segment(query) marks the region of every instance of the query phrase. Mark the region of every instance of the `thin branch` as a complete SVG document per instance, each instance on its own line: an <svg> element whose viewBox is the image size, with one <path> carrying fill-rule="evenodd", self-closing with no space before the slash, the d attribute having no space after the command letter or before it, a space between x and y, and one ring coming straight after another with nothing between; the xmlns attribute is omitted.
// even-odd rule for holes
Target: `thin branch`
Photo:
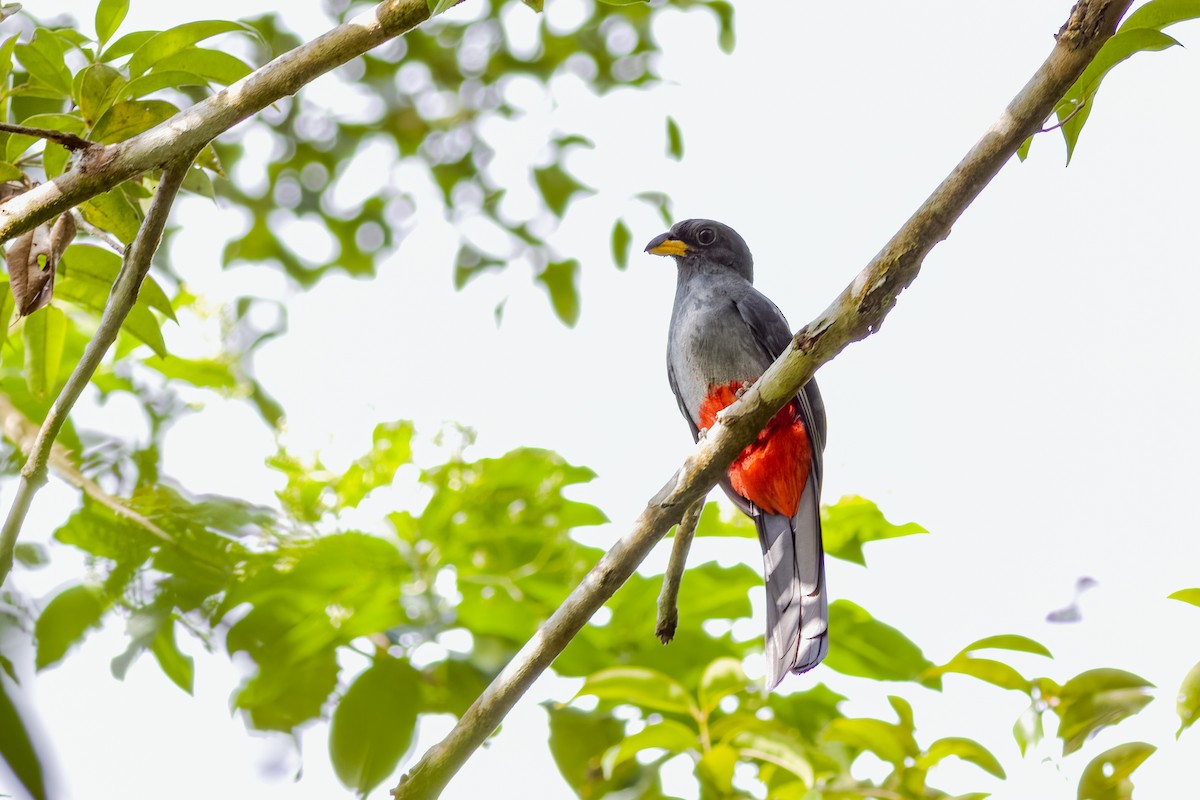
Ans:
<svg viewBox="0 0 1200 800"><path fill-rule="evenodd" d="M655 495L627 534L607 553L466 712L445 739L428 750L392 791L398 800L436 798L469 757L492 733L515 703L692 504L701 499L774 414L799 391L820 366L850 344L876 332L902 292L915 279L926 254L950 233L951 226L1019 148L1039 127L1112 33L1133 0L1089 0L1076 3L1049 57L979 141L897 233L818 319L798 331L789 350L732 406L725 410L675 475Z"/></svg>
<svg viewBox="0 0 1200 800"><path fill-rule="evenodd" d="M663 585L657 601L657 620L655 634L665 646L674 638L678 622L678 595L688 554L704 504L704 498L700 499L685 512L677 528L667 569L664 575Z"/></svg>
<svg viewBox="0 0 1200 800"><path fill-rule="evenodd" d="M102 192L147 171L161 168L185 154L198 151L220 134L282 98L292 95L312 80L426 21L429 17L428 0L386 0L373 9L284 54L244 78L135 137L116 144L94 146L83 150L72 169L51 181L38 186L0 205L0 242L10 239Z"/></svg>
<svg viewBox="0 0 1200 800"><path fill-rule="evenodd" d="M86 220L80 211L76 208L71 211L77 227L83 230L91 236L101 241L119 255L123 255L125 251L125 245L118 239L107 232L92 224Z"/></svg>
<svg viewBox="0 0 1200 800"><path fill-rule="evenodd" d="M0 122L0 132L4 132L29 136L54 142L73 152L97 146L96 143L72 133L50 129L46 129L15 124Z"/></svg>
<svg viewBox="0 0 1200 800"><path fill-rule="evenodd" d="M81 473L73 461L67 449L56 441L52 446L48 461L48 468L56 475L117 515L139 526L155 537L167 543L176 544L176 539L149 519L127 505L121 500L107 493L96 483ZM39 428L15 406L7 396L0 394L0 431L5 439L9 440L28 457L33 451Z"/></svg>
<svg viewBox="0 0 1200 800"><path fill-rule="evenodd" d="M135 240L127 252L120 271L113 285L96 333L88 343L81 358L46 415L23 468L15 499L0 533L0 586L11 570L16 540L33 497L47 481L47 466L53 445L70 411L117 336L126 317L135 304L140 286L149 270L152 258L160 243L169 212L195 154L191 153L186 159L178 160L164 168L159 185Z"/></svg>
<svg viewBox="0 0 1200 800"><path fill-rule="evenodd" d="M1036 133L1040 134L1051 132L1060 128L1066 124L1084 109L1087 105L1087 99L1085 96L1071 112L1057 123L1051 126L1041 128Z"/></svg>

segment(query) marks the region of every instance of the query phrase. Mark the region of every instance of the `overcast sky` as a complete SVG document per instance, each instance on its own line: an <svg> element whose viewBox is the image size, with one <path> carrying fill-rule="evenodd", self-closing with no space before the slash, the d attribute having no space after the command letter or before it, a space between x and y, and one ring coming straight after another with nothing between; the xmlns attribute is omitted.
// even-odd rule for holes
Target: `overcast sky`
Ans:
<svg viewBox="0 0 1200 800"><path fill-rule="evenodd" d="M1162 748L1135 775L1140 797L1173 797L1194 768L1200 734L1191 730L1175 745L1174 691L1199 654L1200 612L1165 595L1200 582L1196 504L1200 335L1192 321L1199 292L1200 61L1194 47L1137 56L1107 78L1069 170L1059 134L1040 136L1027 163L1010 163L933 253L878 335L850 348L818 373L830 417L824 499L855 493L876 501L892 521L918 521L933 534L869 546L869 570L832 560L827 570L831 598L849 597L908 635L936 662L984 634L1023 633L1048 644L1056 660L1013 659L1021 671L1065 680L1086 667L1114 666L1142 674L1158 686L1156 702L1056 767L1054 741L1021 762L1009 730L1023 706L1020 695L951 678L942 696L902 684L894 692L914 701L920 743L948 734L972 736L991 748L1010 771L1003 786L972 767L948 763L932 782L951 791L986 789L1003 799L1074 797L1076 775L1092 756L1115 744L1140 738ZM654 212L630 197L641 190L667 191L678 217L709 216L736 227L755 253L757 284L798 327L822 310L981 135L1046 56L1070 1L867 0L857 3L740 3L734 55L719 52L710 14L665 12L657 24L668 86L595 99L572 80L556 81L553 104L517 87L528 114L489 131L514 202L533 202L526 172L547 132L584 133L597 147L575 152L568 165L599 193L575 205L552 241L582 260L582 319L573 331L560 325L524 269L453 292L450 267L456 240L415 173L369 153L347 166L346 191L384 178L415 194L420 211L413 228L373 282L331 277L307 293L293 292L269 269L220 270L221 246L245 228L238 213L190 198L177 208L176 264L202 292L217 301L256 291L289 295L290 334L260 352L259 375L288 411L287 445L337 466L363 450L377 421L413 417L427 434L449 419L477 429L479 457L527 444L552 448L600 475L577 495L602 507L614 522L587 540L612 543L688 452L691 438L666 384L663 353L674 285L671 260L640 255L640 245L664 229ZM181 642L197 658L196 699L187 698L143 658L123 684L108 677L107 661L124 648L124 633L111 625L33 685L37 707L71 798L342 797L328 762L323 725L304 733L303 780L286 741L250 737L227 707L244 667ZM261 464L275 444L249 407L218 402L179 424L168 440L165 468L191 489L269 500L280 481ZM495 742L472 760L444 797L571 797L546 754L543 697L567 700L579 684L549 678L526 697ZM191 5L135 2L124 30L259 13L277 4L248 0ZM892 716L880 692L863 701L854 680L820 668L783 686L797 691L822 680L851 697L846 714ZM25 531L32 542L56 525L75 495L54 484L38 498ZM637 247L625 273L612 266L607 236L618 214L628 220ZM1044 615L1070 602L1076 578L1087 575L1100 584L1083 597L1081 624L1051 626ZM73 554L55 547L60 571L20 575L22 587L39 594L70 578ZM79 410L81 424L114 432L136 422L119 405ZM759 564L757 546L748 541L701 544L696 555ZM362 100L324 79L304 92L342 114ZM681 125L687 154L680 164L664 157L666 114ZM307 38L328 26L312 11L287 11L284 19ZM186 354L204 346L203 330L168 331L168 345ZM675 761L667 789L688 794L690 766ZM362 515L378 519L403 492L367 503ZM447 729L437 720L423 727L417 755ZM1169 30L1188 45L1200 44L1200 25ZM548 12L569 15L575 0L550 0ZM497 329L491 308L507 295L504 323ZM92 4L65 4L90 21Z"/></svg>

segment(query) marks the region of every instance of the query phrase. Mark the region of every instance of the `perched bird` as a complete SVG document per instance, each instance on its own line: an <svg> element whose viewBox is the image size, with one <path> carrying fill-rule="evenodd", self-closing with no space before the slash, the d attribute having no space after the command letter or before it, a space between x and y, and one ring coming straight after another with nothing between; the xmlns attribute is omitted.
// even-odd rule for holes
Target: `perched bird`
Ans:
<svg viewBox="0 0 1200 800"><path fill-rule="evenodd" d="M827 654L827 607L819 504L826 425L824 406L815 381L809 381L797 396L777 414L732 464L720 485L737 506L754 520L763 552L767 594L766 685L772 690L789 671L799 674L817 665ZM711 220L693 219L680 222L645 246L648 253L673 257L679 270L668 340L667 361L669 383L696 440L714 424L717 413L735 401L791 343L792 332L780 310L753 286L753 259L744 239L730 227Z"/></svg>

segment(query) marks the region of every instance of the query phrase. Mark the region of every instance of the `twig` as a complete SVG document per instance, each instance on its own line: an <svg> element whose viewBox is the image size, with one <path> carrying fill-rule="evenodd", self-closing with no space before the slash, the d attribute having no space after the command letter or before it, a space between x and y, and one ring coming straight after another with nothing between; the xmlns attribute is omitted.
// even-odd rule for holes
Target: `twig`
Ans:
<svg viewBox="0 0 1200 800"><path fill-rule="evenodd" d="M61 145L72 152L97 146L96 143L71 133L60 131L0 122L0 132L4 132L30 136L54 142Z"/></svg>
<svg viewBox="0 0 1200 800"><path fill-rule="evenodd" d="M83 230L91 236L103 242L115 252L119 254L123 255L126 249L124 244L118 239L107 232L93 225L86 220L80 211L77 209L72 209L71 213L78 227Z"/></svg>
<svg viewBox="0 0 1200 800"><path fill-rule="evenodd" d="M197 152L220 134L282 98L293 95L312 80L426 21L430 14L427 0L386 0L374 8L275 59L249 75L137 136L116 144L93 146L82 151L71 170L0 205L0 242L11 238L137 175L165 166L184 153Z"/></svg>
<svg viewBox="0 0 1200 800"><path fill-rule="evenodd" d="M1065 125L1085 108L1087 104L1087 98L1083 98L1067 116L1054 125L1047 127L1043 127L1039 129L1038 134L1051 132Z"/></svg>
<svg viewBox="0 0 1200 800"><path fill-rule="evenodd" d="M704 504L703 498L689 507L682 517L676 532L667 569L664 575L663 584L657 603L657 620L655 634L665 646L674 638L678 622L678 596L687 557Z"/></svg>
<svg viewBox="0 0 1200 800"><path fill-rule="evenodd" d="M122 324L135 303L140 286L149 269L153 254L157 250L169 212L195 153L190 153L187 158L175 161L164 168L159 185L135 240L127 252L111 291L95 335L88 343L81 358L46 415L23 468L15 499L0 533L0 586L11 570L16 541L33 496L47 481L47 465L53 445L71 409L118 334Z"/></svg>
<svg viewBox="0 0 1200 800"><path fill-rule="evenodd" d="M48 461L49 469L67 483L75 487L119 517L130 521L164 542L175 544L176 540L154 522L103 490L99 485L81 473L72 460L67 450L56 441L52 446ZM37 425L30 420L4 394L0 394L0 429L4 438L10 441L28 457L32 452L39 430Z"/></svg>
<svg viewBox="0 0 1200 800"><path fill-rule="evenodd" d="M616 591L684 511L708 492L735 457L779 409L794 396L817 369L851 343L875 333L903 290L915 279L926 253L948 236L953 223L1043 121L1113 32L1133 0L1093 0L1076 4L1049 57L990 128L917 211L819 318L798 331L791 346L735 404L724 411L676 474L651 501L629 532L606 554L477 699L443 740L429 749L392 791L398 800L424 800L437 797L466 760L496 729L506 714L605 601Z"/></svg>

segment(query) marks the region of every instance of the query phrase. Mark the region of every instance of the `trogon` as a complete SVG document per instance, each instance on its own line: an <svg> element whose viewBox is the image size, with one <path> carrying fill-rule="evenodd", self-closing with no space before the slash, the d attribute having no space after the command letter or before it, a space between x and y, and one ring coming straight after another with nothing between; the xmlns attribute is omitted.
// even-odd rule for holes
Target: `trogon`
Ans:
<svg viewBox="0 0 1200 800"><path fill-rule="evenodd" d="M767 594L766 686L774 689L788 672L801 673L817 665L828 653L827 604L819 506L826 427L825 409L816 382L810 380L731 465L720 485L736 505L754 520L762 550ZM792 332L779 308L753 286L753 259L744 239L730 227L712 220L693 219L680 222L648 244L645 252L675 258L678 274L667 348L668 379L695 440L711 427L718 413L736 400L791 343Z"/></svg>

